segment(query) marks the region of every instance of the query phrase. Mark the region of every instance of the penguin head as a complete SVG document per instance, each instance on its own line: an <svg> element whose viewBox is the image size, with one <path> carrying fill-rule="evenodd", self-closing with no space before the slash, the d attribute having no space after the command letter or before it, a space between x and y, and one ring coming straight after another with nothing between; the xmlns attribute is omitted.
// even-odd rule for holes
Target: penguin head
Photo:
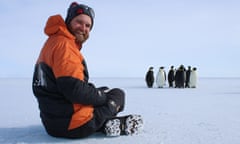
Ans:
<svg viewBox="0 0 240 144"><path fill-rule="evenodd" d="M149 69L149 70L153 70L155 68L151 66Z"/></svg>

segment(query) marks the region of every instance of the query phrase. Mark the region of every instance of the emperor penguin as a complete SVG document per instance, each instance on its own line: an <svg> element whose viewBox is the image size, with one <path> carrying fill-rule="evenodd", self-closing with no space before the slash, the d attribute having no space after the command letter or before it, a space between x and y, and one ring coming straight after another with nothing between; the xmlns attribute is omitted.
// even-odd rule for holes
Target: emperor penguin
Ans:
<svg viewBox="0 0 240 144"><path fill-rule="evenodd" d="M168 81L169 87L174 87L174 85L175 73L174 66L171 66L169 71L168 72Z"/></svg>
<svg viewBox="0 0 240 144"><path fill-rule="evenodd" d="M147 72L145 76L145 80L148 88L152 88L153 87L154 79L154 73L153 69L155 68L151 67L150 67Z"/></svg>
<svg viewBox="0 0 240 144"><path fill-rule="evenodd" d="M196 88L198 76L197 75L197 69L198 68L194 67L191 72L190 76L189 85L190 88Z"/></svg>
<svg viewBox="0 0 240 144"><path fill-rule="evenodd" d="M186 79L185 84L185 88L189 88L190 86L189 85L191 70L192 72L191 66L188 66L188 68L186 72Z"/></svg>
<svg viewBox="0 0 240 144"><path fill-rule="evenodd" d="M166 73L163 66L161 67L160 67L158 72L156 76L156 84L158 88L163 88L166 84Z"/></svg>
<svg viewBox="0 0 240 144"><path fill-rule="evenodd" d="M181 66L177 69L175 77L175 87L178 88L184 88L185 84L184 86L186 78L185 67L183 65L179 65Z"/></svg>

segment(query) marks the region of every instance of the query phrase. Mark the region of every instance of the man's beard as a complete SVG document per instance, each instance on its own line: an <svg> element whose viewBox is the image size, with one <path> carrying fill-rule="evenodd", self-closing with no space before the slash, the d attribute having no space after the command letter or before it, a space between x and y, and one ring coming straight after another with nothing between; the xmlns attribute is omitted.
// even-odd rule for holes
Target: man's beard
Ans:
<svg viewBox="0 0 240 144"><path fill-rule="evenodd" d="M81 45L88 39L89 35L88 33L84 33L79 31L74 31L71 27L70 25L68 28L71 33L75 36L76 40L76 42L80 45Z"/></svg>
<svg viewBox="0 0 240 144"><path fill-rule="evenodd" d="M81 45L88 39L89 35L87 34L76 32L75 31L74 35L76 38L76 42L80 45Z"/></svg>

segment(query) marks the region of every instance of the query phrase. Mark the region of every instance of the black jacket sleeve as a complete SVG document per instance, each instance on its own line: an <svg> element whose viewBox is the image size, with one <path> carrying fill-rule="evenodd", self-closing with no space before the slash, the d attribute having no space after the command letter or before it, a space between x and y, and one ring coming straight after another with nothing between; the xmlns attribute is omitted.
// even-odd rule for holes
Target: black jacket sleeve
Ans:
<svg viewBox="0 0 240 144"><path fill-rule="evenodd" d="M70 77L59 77L61 78L57 78L57 84L59 91L63 94L65 98L73 103L77 103L85 105L90 105L97 106L102 105L106 103L106 95L101 91L94 87L96 86L89 84L86 82Z"/></svg>

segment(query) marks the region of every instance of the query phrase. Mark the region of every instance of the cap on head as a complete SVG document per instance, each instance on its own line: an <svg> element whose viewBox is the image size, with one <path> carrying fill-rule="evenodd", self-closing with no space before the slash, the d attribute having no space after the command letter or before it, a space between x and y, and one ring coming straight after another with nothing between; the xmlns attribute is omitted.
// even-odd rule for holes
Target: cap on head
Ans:
<svg viewBox="0 0 240 144"><path fill-rule="evenodd" d="M67 16L65 20L65 23L68 25L74 17L79 16L77 15L83 14L88 15L91 19L92 22L90 30L91 29L92 29L94 23L94 19L95 15L94 10L90 7L86 5L82 4L78 4L77 2L72 2L69 8L68 7Z"/></svg>

